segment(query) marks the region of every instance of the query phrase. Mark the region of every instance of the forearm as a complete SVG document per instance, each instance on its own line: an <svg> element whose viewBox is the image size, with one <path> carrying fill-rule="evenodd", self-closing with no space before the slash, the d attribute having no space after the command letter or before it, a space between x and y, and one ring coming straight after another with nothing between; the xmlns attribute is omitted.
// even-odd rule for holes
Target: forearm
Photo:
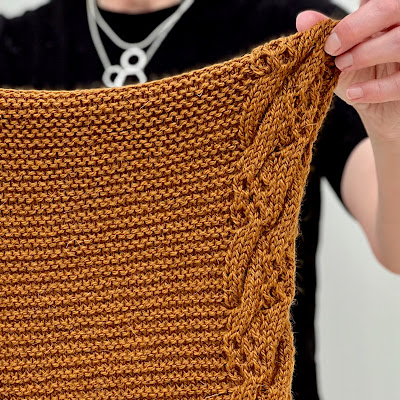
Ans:
<svg viewBox="0 0 400 400"><path fill-rule="evenodd" d="M371 142L374 154L376 169L377 186L378 190L375 226L376 244L380 259L384 266L396 273L400 274L400 140L397 139L389 141L375 141Z"/></svg>
<svg viewBox="0 0 400 400"><path fill-rule="evenodd" d="M365 139L356 146L347 161L342 177L341 189L343 201L350 212L363 228L373 251L378 261L392 272L400 274L400 154L400 147L393 142L376 142L372 145L371 139Z"/></svg>

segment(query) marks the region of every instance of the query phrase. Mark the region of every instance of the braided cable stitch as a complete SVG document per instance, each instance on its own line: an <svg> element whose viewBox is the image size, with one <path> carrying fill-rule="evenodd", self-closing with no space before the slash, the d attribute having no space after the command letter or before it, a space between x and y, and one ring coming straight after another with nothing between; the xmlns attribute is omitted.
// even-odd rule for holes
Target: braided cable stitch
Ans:
<svg viewBox="0 0 400 400"><path fill-rule="evenodd" d="M0 399L139 399L193 400L213 398L235 400L290 399L294 357L293 339L290 321L290 307L294 294L295 245L300 207L312 154L312 147L332 100L339 73L331 57L323 51L324 41L338 21L327 20L302 33L276 39L239 58L169 78L136 86L68 91L0 90Z"/></svg>

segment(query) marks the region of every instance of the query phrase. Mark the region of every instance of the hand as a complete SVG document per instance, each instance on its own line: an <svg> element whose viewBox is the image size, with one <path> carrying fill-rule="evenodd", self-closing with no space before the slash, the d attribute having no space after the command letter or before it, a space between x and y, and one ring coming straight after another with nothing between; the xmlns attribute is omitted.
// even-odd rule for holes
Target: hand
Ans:
<svg viewBox="0 0 400 400"><path fill-rule="evenodd" d="M400 0L362 0L359 9L343 18L333 30L325 45L325 51L335 57L335 65L342 71L339 78L339 82L335 92L339 97L357 110L372 141L385 142L394 140L399 147L400 138ZM318 22L329 17L312 10L300 13L297 18L296 25L298 31L303 31L308 29Z"/></svg>

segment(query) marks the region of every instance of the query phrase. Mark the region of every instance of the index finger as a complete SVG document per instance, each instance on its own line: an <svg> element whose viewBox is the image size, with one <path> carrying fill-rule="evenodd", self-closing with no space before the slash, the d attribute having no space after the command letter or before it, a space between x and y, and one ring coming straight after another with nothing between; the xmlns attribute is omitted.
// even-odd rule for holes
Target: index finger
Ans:
<svg viewBox="0 0 400 400"><path fill-rule="evenodd" d="M374 34L400 22L400 0L371 0L363 4L359 9L343 18L335 27L325 43L325 51L332 56L336 56L345 52L363 41Z"/></svg>

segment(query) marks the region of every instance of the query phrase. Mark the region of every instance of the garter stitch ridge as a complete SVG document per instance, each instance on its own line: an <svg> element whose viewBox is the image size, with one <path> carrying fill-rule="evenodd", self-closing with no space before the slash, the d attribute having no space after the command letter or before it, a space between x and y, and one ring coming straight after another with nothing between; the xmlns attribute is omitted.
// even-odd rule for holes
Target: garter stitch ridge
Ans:
<svg viewBox="0 0 400 400"><path fill-rule="evenodd" d="M215 398L221 400L290 399L295 355L289 309L294 296L295 248L300 205L312 155L312 147L332 99L339 73L332 58L323 51L324 41L338 21L327 20L304 32L274 40L239 58L169 78L136 86L66 91L0 89L0 399L139 399L191 400Z"/></svg>

